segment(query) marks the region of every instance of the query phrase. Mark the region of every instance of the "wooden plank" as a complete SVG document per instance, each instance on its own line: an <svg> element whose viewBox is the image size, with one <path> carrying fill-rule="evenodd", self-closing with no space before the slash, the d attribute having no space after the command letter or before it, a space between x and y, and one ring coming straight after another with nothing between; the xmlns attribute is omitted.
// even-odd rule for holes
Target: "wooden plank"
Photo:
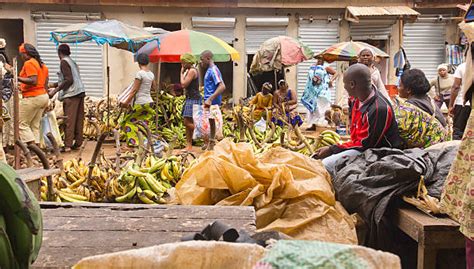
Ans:
<svg viewBox="0 0 474 269"><path fill-rule="evenodd" d="M56 216L77 217L105 217L113 215L119 217L142 217L159 216L162 218L170 218L213 219L213 218L220 219L255 219L255 212L253 207L223 206L207 206L153 205L123 204L104 204L92 203L87 207L80 207L66 202L64 207L47 209L42 202L42 212L45 218Z"/></svg>
<svg viewBox="0 0 474 269"><path fill-rule="evenodd" d="M437 218L427 215L415 208L401 208L396 211L394 218L394 222L399 228L413 239L419 242L422 238L424 232L437 231L444 231L448 232L459 233L459 224L452 220L448 218Z"/></svg>
<svg viewBox="0 0 474 269"><path fill-rule="evenodd" d="M22 179L26 182L33 180L40 179L40 178L54 175L62 173L61 172L61 170L56 168L52 169L34 168L33 169L27 168L27 170L23 169L17 170L17 173L20 177Z"/></svg>
<svg viewBox="0 0 474 269"><path fill-rule="evenodd" d="M439 229L448 230L455 230L459 229L459 224L447 217L433 217L423 213L417 209L413 208L402 208L398 210L398 214L400 214L400 218L405 219L410 219L414 221L419 226L424 228L422 229L426 231L431 230L441 230Z"/></svg>
<svg viewBox="0 0 474 269"><path fill-rule="evenodd" d="M89 217L57 217L45 218L43 229L47 231L132 231L130 232L138 231L163 232L182 232L186 233L199 232L207 225L217 220L237 228L238 229L243 228L250 232L255 231L255 221L248 219L236 219L232 220L226 219L166 219L151 216L147 218L133 218L125 217L110 216L101 218Z"/></svg>
<svg viewBox="0 0 474 269"><path fill-rule="evenodd" d="M418 243L423 246L427 246L431 248L446 249L461 249L465 248L465 238L462 233L458 230L454 231L425 231L422 239Z"/></svg>
<svg viewBox="0 0 474 269"><path fill-rule="evenodd" d="M70 269L72 265L76 264L79 261L83 258L93 255L97 255L120 251L127 250L120 247L113 248L93 247L80 247L74 246L60 247L56 247L42 246L38 258L35 262L30 268L66 268Z"/></svg>
<svg viewBox="0 0 474 269"><path fill-rule="evenodd" d="M417 269L435 269L436 267L436 257L437 253L436 249L423 247L425 246L418 245L417 262Z"/></svg>
<svg viewBox="0 0 474 269"><path fill-rule="evenodd" d="M45 231L43 237L43 245L50 247L65 247L70 246L81 247L112 248L121 247L124 249L128 249L136 247L143 247L156 245L160 244L180 241L183 236L189 234L185 232L160 232L138 231L70 231L66 232L62 231Z"/></svg>
<svg viewBox="0 0 474 269"><path fill-rule="evenodd" d="M255 212L253 207L193 206L161 205L86 203L79 204L63 203L41 203L44 223L43 244L38 258L33 267L38 268L69 268L83 257L94 255L181 241L183 236L202 231L204 227L214 221L219 220L237 229L243 229L252 234L255 230Z"/></svg>

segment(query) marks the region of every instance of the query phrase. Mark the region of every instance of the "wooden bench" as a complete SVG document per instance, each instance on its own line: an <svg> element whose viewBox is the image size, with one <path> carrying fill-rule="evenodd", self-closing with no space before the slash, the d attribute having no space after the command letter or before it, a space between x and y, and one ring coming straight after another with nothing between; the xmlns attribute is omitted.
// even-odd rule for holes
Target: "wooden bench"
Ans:
<svg viewBox="0 0 474 269"><path fill-rule="evenodd" d="M61 172L61 170L56 168L51 169L47 169L35 167L31 167L29 168L20 169L16 170L16 171L18 175L26 184L33 193L38 200L40 200L40 185L41 187L40 180L41 178L51 176L62 173Z"/></svg>
<svg viewBox="0 0 474 269"><path fill-rule="evenodd" d="M465 247L465 241L464 237L459 230L459 224L447 217L432 217L413 207L407 207L398 208L395 214L393 221L400 229L418 243L417 264L417 269L432 269L436 268L436 257L438 249L461 249Z"/></svg>
<svg viewBox="0 0 474 269"><path fill-rule="evenodd" d="M43 241L39 256L33 266L35 268L70 268L82 258L89 256L180 241L183 236L199 232L207 225L217 220L221 221L239 230L244 229L252 235L255 231L255 212L253 207L227 206L185 206L129 204L84 203L78 204L45 202L41 204L44 224Z"/></svg>

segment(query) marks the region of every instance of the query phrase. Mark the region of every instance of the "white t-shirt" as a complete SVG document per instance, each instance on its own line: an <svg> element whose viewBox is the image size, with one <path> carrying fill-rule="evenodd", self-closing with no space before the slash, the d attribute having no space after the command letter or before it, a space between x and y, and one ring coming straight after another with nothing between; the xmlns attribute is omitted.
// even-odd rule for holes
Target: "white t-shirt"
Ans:
<svg viewBox="0 0 474 269"><path fill-rule="evenodd" d="M141 82L140 87L135 96L135 104L139 104L141 105L154 102L153 101L151 97L151 89L152 83L154 79L154 74L150 71L139 70L136 75L135 78L140 80Z"/></svg>
<svg viewBox="0 0 474 269"><path fill-rule="evenodd" d="M462 63L457 67L455 72L454 75L455 78L460 78L461 80L460 91L459 89L458 95L455 101L455 105L459 105L463 106L464 104L464 97L465 93L462 89L462 79L463 79L466 67L466 63ZM469 100L466 104L466 105L470 105L470 104Z"/></svg>

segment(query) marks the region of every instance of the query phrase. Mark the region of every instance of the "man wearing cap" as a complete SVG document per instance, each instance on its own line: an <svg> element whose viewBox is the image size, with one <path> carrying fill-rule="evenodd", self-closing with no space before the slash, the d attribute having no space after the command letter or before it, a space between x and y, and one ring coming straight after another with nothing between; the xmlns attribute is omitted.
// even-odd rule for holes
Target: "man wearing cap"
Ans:
<svg viewBox="0 0 474 269"><path fill-rule="evenodd" d="M203 149L212 150L215 144L216 129L216 125L215 116L213 112L215 108L211 108L211 106L217 106L217 108L221 105L222 99L222 95L226 88L220 71L218 67L214 64L213 59L213 53L208 50L202 52L200 57L201 63L201 67L207 70L204 77L204 108L205 112L209 114L209 118L210 132L209 140L207 146Z"/></svg>
<svg viewBox="0 0 474 269"><path fill-rule="evenodd" d="M61 44L58 48L58 54L60 61L60 71L58 74L59 81L51 85L56 88L49 91L49 96L52 97L58 92L59 92L58 100L63 102L64 115L67 117L65 121L65 138L63 152L67 152L71 149L75 150L80 148L83 142L83 126L85 114L84 113L84 106L85 90L79 71L77 64L71 59L70 54L71 54L69 46L66 44Z"/></svg>

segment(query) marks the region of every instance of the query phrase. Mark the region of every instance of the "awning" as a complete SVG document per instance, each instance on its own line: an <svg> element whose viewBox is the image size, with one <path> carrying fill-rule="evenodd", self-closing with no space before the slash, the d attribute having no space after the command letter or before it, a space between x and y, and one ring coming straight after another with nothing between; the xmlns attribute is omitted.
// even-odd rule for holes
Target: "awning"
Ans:
<svg viewBox="0 0 474 269"><path fill-rule="evenodd" d="M349 21L355 22L359 22L360 17L378 17L382 16L393 17L407 17L414 20L420 13L406 6L393 6L381 7L371 6L367 7L355 6L347 6L345 14L345 19Z"/></svg>

